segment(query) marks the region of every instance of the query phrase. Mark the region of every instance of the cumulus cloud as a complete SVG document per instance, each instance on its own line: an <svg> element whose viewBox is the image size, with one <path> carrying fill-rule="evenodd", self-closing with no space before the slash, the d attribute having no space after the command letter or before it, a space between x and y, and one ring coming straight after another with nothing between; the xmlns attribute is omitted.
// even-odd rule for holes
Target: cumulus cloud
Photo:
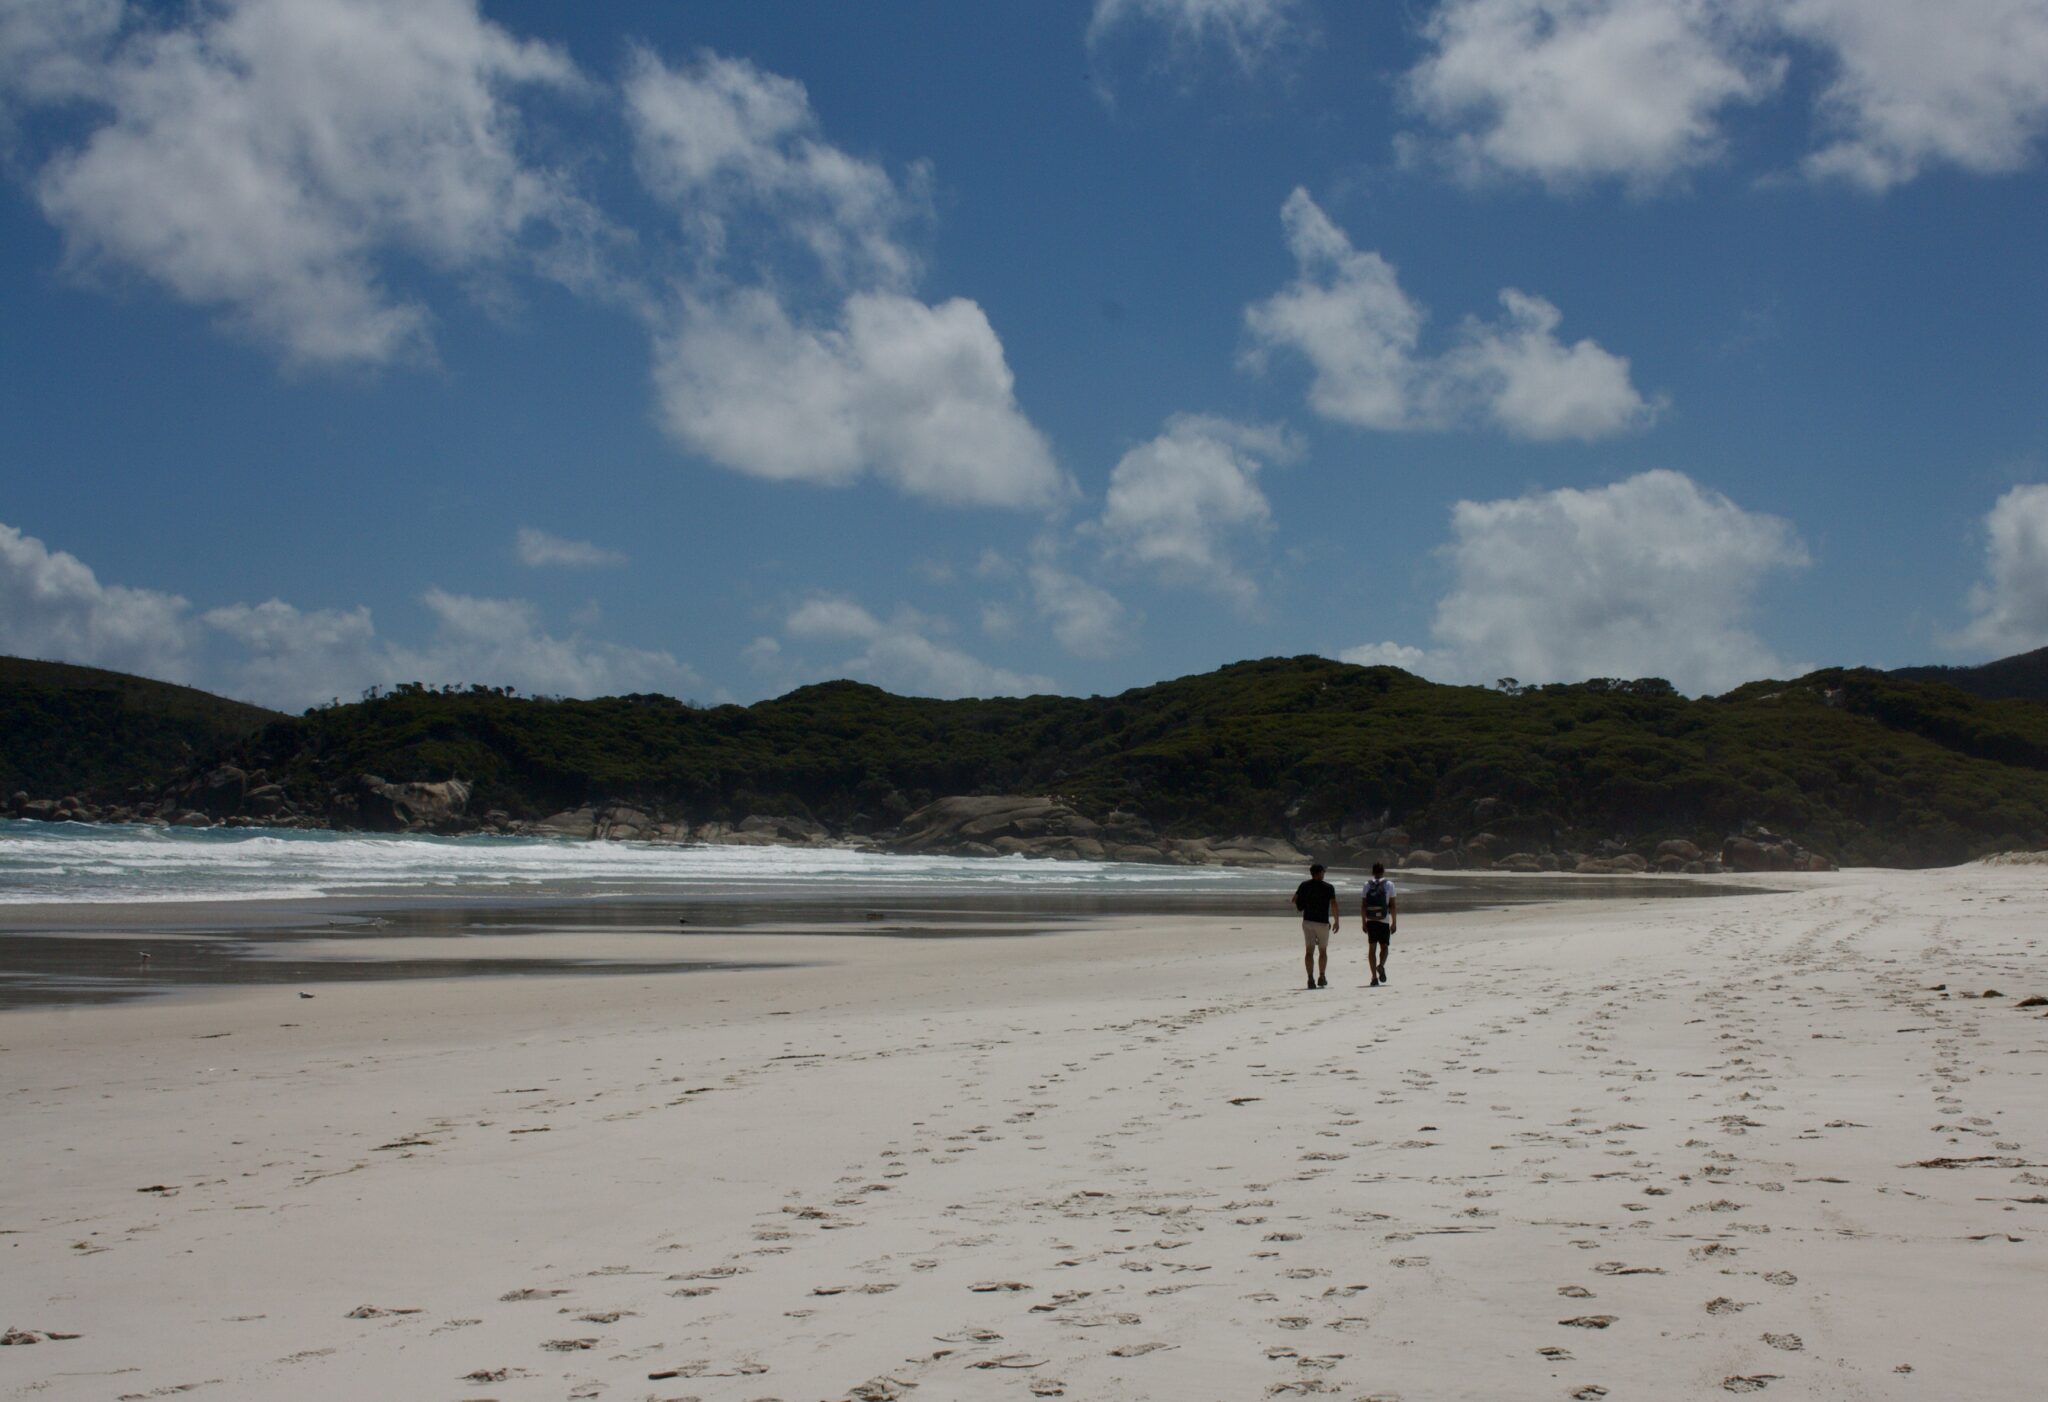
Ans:
<svg viewBox="0 0 2048 1402"><path fill-rule="evenodd" d="M799 604L783 621L783 638L799 643L851 645L857 649L836 663L821 666L792 655L783 640L770 636L756 639L744 652L757 671L777 687L841 677L864 681L898 693L946 698L1031 695L1054 691L1055 685L1050 678L995 667L937 639L946 630L942 621L911 609L902 609L885 621L855 601L834 595L818 595Z"/></svg>
<svg viewBox="0 0 2048 1402"><path fill-rule="evenodd" d="M87 273L136 271L188 303L221 309L229 324L306 365L375 365L432 354L429 311L385 285L394 255L464 274L506 265L523 253L545 266L567 268L559 245L588 237L596 218L554 173L528 165L518 150L519 118L508 97L517 88L574 86L580 78L558 49L518 39L478 15L474 0L230 0L193 8L172 24L123 20L119 7L68 0L53 7L11 5L0 33L0 64L17 108L66 100L87 119L82 138L44 159L32 182L40 208L64 233L71 265Z"/></svg>
<svg viewBox="0 0 2048 1402"><path fill-rule="evenodd" d="M900 232L929 214L923 168L913 168L903 187L881 166L850 154L824 140L803 84L740 60L707 52L675 69L645 50L634 57L623 89L627 117L634 136L637 168L646 187L684 215L708 260L728 254L736 222L765 217L768 226L745 230L758 236L792 239L841 282L907 288L916 276L918 260Z"/></svg>
<svg viewBox="0 0 2048 1402"><path fill-rule="evenodd" d="M1985 519L1985 578L1971 590L1969 602L1973 618L1956 640L1959 645L2005 655L2048 645L2048 483L2016 486L2001 496Z"/></svg>
<svg viewBox="0 0 2048 1402"><path fill-rule="evenodd" d="M1102 516L1093 528L1111 555L1148 568L1168 582L1212 589L1244 608L1255 602L1259 589L1235 559L1234 541L1239 537L1261 538L1271 529L1270 506L1256 479L1266 464L1293 459L1298 450L1284 430L1201 415L1179 415L1169 420L1160 435L1126 452L1112 471Z"/></svg>
<svg viewBox="0 0 2048 1402"><path fill-rule="evenodd" d="M1250 340L1246 364L1258 369L1276 349L1300 354L1313 370L1308 402L1323 417L1360 427L1384 430L1424 430L1484 423L1518 439L1602 439L1645 426L1659 414L1663 402L1645 398L1632 383L1629 361L1586 338L1566 345L1557 335L1563 314L1544 298L1507 288L1500 296L1506 313L1498 323L1468 318L1444 352L1432 356L1419 350L1427 313L1401 289L1395 269L1376 252L1358 250L1304 189L1297 188L1283 205L1282 218L1297 271L1294 281L1272 297L1246 307L1245 321Z"/></svg>
<svg viewBox="0 0 2048 1402"><path fill-rule="evenodd" d="M1689 692L1716 692L1756 678L1800 670L1774 653L1753 628L1759 591L1771 573L1808 565L1808 553L1789 522L1747 510L1679 473L1659 469L1592 490L1562 489L1485 502L1461 501L1452 510L1452 540L1441 549L1454 581L1435 609L1430 649L1384 641L1341 652L1345 660L1396 665L1447 681L1488 682L1505 675L1527 682L1574 681L1593 676L1662 676Z"/></svg>
<svg viewBox="0 0 2048 1402"><path fill-rule="evenodd" d="M105 584L81 559L0 523L0 653L107 668L176 681L192 679L192 637L188 601L174 594Z"/></svg>
<svg viewBox="0 0 2048 1402"><path fill-rule="evenodd" d="M598 546L591 542L562 538L536 528L521 527L515 536L515 553L521 563L530 567L598 568L622 566L630 562L623 552Z"/></svg>
<svg viewBox="0 0 2048 1402"><path fill-rule="evenodd" d="M803 85L741 61L707 53L679 69L642 53L625 86L642 182L679 213L700 262L656 330L654 376L661 423L679 444L729 469L771 479L844 486L871 475L909 494L952 505L1044 508L1071 491L1043 437L1022 412L1000 340L979 305L959 297L932 306L910 295L919 263L902 233L927 210L921 169L901 181L824 140Z"/></svg>
<svg viewBox="0 0 2048 1402"><path fill-rule="evenodd" d="M239 604L207 611L201 618L207 628L234 645L221 667L228 686L237 694L289 708L354 697L365 688L417 681L429 685L506 685L528 692L586 697L641 692L689 695L701 688L702 678L665 652L637 649L580 635L554 636L542 626L533 605L522 600L482 598L430 588L419 597L432 622L432 633L420 644L408 644L379 637L368 609L305 610L275 599L257 605Z"/></svg>
<svg viewBox="0 0 2048 1402"><path fill-rule="evenodd" d="M1096 0L1087 31L1087 45L1093 54L1117 31L1142 27L1164 35L1171 61L1186 64L1205 51L1215 50L1226 54L1241 71L1250 71L1301 37L1301 0Z"/></svg>
<svg viewBox="0 0 2048 1402"><path fill-rule="evenodd" d="M855 293L846 300L834 325L800 325L773 292L751 287L714 300L688 299L676 321L657 337L654 373L663 424L679 442L724 466L761 478L847 485L870 474L909 494L953 505L1030 508L1054 505L1072 490L1041 435L1019 409L1001 344L978 304L956 297L936 306L885 291Z"/></svg>
<svg viewBox="0 0 2048 1402"><path fill-rule="evenodd" d="M233 604L195 614L187 600L174 594L102 583L89 565L0 523L0 653L97 666L201 686L279 708L293 709L401 682L510 685L528 691L584 696L655 690L683 696L701 688L701 677L666 652L641 650L575 633L563 638L547 632L531 604L517 600L479 598L431 588L420 597L433 626L424 642L410 643L379 636L369 608L303 609L279 599Z"/></svg>
<svg viewBox="0 0 2048 1402"><path fill-rule="evenodd" d="M1029 567L1028 576L1034 603L1040 617L1048 623L1056 641L1069 653L1079 657L1102 658L1113 656L1127 645L1130 620L1127 608L1110 592L1057 566L1048 560L1038 560Z"/></svg>
<svg viewBox="0 0 2048 1402"><path fill-rule="evenodd" d="M1465 176L1528 178L1559 188L1609 178L1643 189L1663 184L1723 157L1729 116L1788 91L1815 90L1814 148L1802 163L1807 172L1880 190L1943 164L1982 174L2010 171L2029 163L2048 117L2048 5L2039 0L1539 0L1442 0L1422 28L1428 52L1404 77L1403 96L1433 132L1404 142L1409 153L1443 159ZM1808 83L1785 82L1801 63L1809 67Z"/></svg>
<svg viewBox="0 0 2048 1402"><path fill-rule="evenodd" d="M1731 105L1757 102L1777 88L1783 61L1753 51L1734 4L1713 0L1444 0L1423 26L1430 52L1406 76L1404 91L1414 109L1446 134L1434 149L1467 175L1508 174L1560 185L1606 176L1648 186L1717 158L1722 148L1718 114Z"/></svg>
<svg viewBox="0 0 2048 1402"><path fill-rule="evenodd" d="M2010 172L2027 164L2048 121L2048 4L2040 0L1948 0L1935 6L1918 0L1785 0L1780 17L1787 32L1828 54L1834 69L1819 98L1821 129L1830 139L1805 162L1812 174L1846 179L1877 191L1913 178L1932 166L1951 165L1979 174Z"/></svg>

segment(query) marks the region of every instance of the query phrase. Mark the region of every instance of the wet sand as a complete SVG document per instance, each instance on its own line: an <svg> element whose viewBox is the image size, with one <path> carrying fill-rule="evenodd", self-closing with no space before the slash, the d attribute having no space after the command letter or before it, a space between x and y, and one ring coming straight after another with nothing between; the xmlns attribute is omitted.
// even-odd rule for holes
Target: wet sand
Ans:
<svg viewBox="0 0 2048 1402"><path fill-rule="evenodd" d="M34 1342L0 1350L0 1398L416 1398L1260 1398L1722 1397L2017 1398L2039 1395L2034 1337L2048 1283L2048 1006L2048 899L2037 867L1779 878L1791 891L1718 900L1545 903L1404 920L1386 989L1369 989L1348 920L1327 991L1298 990L1299 928L1275 915L1085 917L1033 938L911 939L801 931L691 936L692 958L777 965L670 975L371 982L227 988L125 1006L23 1009L0 1016L0 1323ZM539 932L511 935L535 958L590 946Z"/></svg>
<svg viewBox="0 0 2048 1402"><path fill-rule="evenodd" d="M896 891L883 900L835 898L829 886L801 895L786 880L770 893L679 899L675 893L629 895L611 891L519 898L478 894L128 903L0 904L0 1012L16 1007L118 1002L235 986L566 974L633 975L758 966L745 952L710 961L699 954L704 939L725 936L855 935L916 939L1038 935L1120 915L1261 917L1283 908L1298 875L1275 872L1267 884L1180 891L982 889L971 893ZM1403 880L1416 899L1439 916L1558 899L1714 896L1755 888L1731 882L1433 875Z"/></svg>

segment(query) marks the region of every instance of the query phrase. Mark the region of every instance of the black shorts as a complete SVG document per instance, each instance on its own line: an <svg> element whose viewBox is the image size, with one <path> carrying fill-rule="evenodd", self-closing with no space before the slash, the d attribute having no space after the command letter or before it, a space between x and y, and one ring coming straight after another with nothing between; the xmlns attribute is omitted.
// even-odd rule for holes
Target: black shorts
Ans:
<svg viewBox="0 0 2048 1402"><path fill-rule="evenodd" d="M1390 923L1385 921L1367 920L1364 925L1369 941L1382 944L1390 942L1392 931Z"/></svg>

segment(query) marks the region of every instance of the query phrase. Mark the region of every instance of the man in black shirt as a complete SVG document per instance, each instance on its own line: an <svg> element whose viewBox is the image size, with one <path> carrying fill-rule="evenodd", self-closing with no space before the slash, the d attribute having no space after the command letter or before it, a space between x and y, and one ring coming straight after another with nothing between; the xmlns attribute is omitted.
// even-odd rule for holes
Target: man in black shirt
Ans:
<svg viewBox="0 0 2048 1402"><path fill-rule="evenodd" d="M1310 867L1310 878L1299 885L1293 897L1293 905L1300 911L1305 942L1305 963L1308 989L1327 987L1327 965L1330 935L1338 927L1337 894L1334 888L1323 879L1325 868L1319 862Z"/></svg>

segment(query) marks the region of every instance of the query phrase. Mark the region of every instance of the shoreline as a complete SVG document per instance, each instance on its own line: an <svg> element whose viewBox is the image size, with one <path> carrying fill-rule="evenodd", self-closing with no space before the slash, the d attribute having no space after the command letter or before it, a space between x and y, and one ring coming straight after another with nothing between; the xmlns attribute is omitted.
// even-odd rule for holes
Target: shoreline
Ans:
<svg viewBox="0 0 2048 1402"><path fill-rule="evenodd" d="M0 905L0 1016L28 1006L100 1006L196 995L244 984L299 983L310 990L341 982L547 976L644 976L754 966L791 938L941 940L983 937L1035 938L1116 918L1265 920L1283 905L1294 872L1274 872L1270 888L1248 882L1221 890L902 890L889 893L886 908L839 895L828 883L785 882L770 895L695 890L631 895L519 895L471 890L389 895ZM1495 908L1576 900L1717 898L1783 889L1731 878L1571 878L1570 883L1493 873L1460 878L1443 873L1405 884L1413 910L1435 919ZM715 960L700 956L708 940L732 946Z"/></svg>

